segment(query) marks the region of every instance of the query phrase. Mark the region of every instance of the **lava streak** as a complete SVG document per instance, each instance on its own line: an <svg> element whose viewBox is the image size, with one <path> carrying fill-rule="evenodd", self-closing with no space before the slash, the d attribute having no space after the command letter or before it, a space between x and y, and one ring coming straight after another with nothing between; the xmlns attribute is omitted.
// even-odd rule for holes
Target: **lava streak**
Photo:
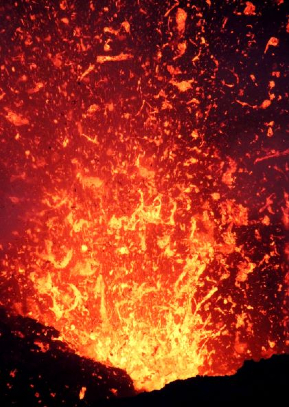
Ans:
<svg viewBox="0 0 289 407"><path fill-rule="evenodd" d="M250 2L233 10L226 3L232 19L210 20L210 16L218 14L209 1L183 6L167 1L153 10L149 1L137 2L63 1L39 2L20 1L1 7L8 15L1 34L1 47L4 57L1 69L6 81L0 94L2 139L1 177L2 207L0 303L10 310L33 318L60 331L62 338L79 354L125 370L132 378L137 389L159 389L169 382L201 374L231 374L245 359L265 357L286 351L286 293L285 233L288 228L287 151L282 136L284 107L281 69L273 57L282 45L282 31L266 39L259 55L254 46L263 31L258 24L255 33L248 21L266 14L265 5L261 11ZM215 49L213 36L218 33L222 40L244 21L248 22L243 40L235 34L231 47L241 44L231 67L223 50ZM257 66L262 55L270 68L266 77L259 77L249 61L257 52ZM275 3L276 18L282 20L281 6ZM247 128L242 116L253 117Z"/></svg>

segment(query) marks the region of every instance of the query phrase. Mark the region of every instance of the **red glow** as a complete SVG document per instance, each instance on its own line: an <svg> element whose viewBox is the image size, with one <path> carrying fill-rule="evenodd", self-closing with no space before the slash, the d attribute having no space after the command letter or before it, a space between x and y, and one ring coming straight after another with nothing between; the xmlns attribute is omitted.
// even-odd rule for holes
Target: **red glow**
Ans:
<svg viewBox="0 0 289 407"><path fill-rule="evenodd" d="M26 0L2 5L0 10L6 19L0 33L2 83L0 91L1 115L1 165L0 304L15 312L55 327L77 353L126 370L138 389L157 389L174 380L201 374L231 374L247 359L265 357L286 351L287 287L285 234L288 229L287 148L283 134L284 96L282 66L277 66L273 56L283 47L277 32L261 39L254 32L251 18L262 18L252 1L234 9L230 17L218 18L214 33L209 17L213 6L210 1L185 7L168 1L152 8L149 1L138 2L66 1L36 2ZM239 24L238 18L246 22L231 51L218 50L216 35L223 41ZM266 62L271 71L262 77L260 65L249 64L256 54ZM82 387L78 398L84 399L86 388Z"/></svg>

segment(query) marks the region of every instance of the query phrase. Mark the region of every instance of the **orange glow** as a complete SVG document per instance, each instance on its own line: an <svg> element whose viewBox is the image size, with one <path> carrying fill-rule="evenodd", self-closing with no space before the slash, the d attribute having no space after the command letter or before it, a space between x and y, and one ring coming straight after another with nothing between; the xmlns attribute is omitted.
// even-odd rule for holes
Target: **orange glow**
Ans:
<svg viewBox="0 0 289 407"><path fill-rule="evenodd" d="M231 374L247 359L256 359L285 351L287 288L285 230L289 229L287 180L288 165L285 160L289 153L284 140L284 95L282 64L275 63L274 56L284 46L278 33L259 38L250 22L263 14L251 1L235 8L230 17L220 17L218 6L207 0L200 6L166 1L152 9L149 1L129 3L125 1L108 2L109 7L101 1L61 2L49 5L26 0L0 7L8 17L0 36L6 55L0 70L5 82L0 90L1 116L1 206L3 225L0 235L0 304L13 312L33 318L58 330L61 338L78 354L127 371L138 391L160 389L167 383L201 374ZM40 340L34 343L42 353L48 350ZM79 400L85 399L86 387L79 387ZM234 35L236 40L230 48L226 40ZM238 36L239 23L246 34ZM216 15L218 28L211 28Z"/></svg>
<svg viewBox="0 0 289 407"><path fill-rule="evenodd" d="M82 400L85 398L86 388L87 387L82 387L79 393L79 399Z"/></svg>

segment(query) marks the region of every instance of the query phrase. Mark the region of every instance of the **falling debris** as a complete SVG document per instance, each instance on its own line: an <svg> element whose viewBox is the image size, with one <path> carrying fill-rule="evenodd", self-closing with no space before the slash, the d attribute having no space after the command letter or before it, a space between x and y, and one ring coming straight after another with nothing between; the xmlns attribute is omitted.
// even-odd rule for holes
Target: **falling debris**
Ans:
<svg viewBox="0 0 289 407"><path fill-rule="evenodd" d="M95 65L92 64L90 65L89 66L78 79L80 81L88 75L89 75L90 71L91 72L95 69Z"/></svg>
<svg viewBox="0 0 289 407"><path fill-rule="evenodd" d="M177 87L180 92L185 92L192 88L192 84L193 80L188 80L190 81L180 81L182 82L171 81L172 84L176 87Z"/></svg>
<svg viewBox="0 0 289 407"><path fill-rule="evenodd" d="M118 55L101 55L97 56L97 62L99 63L110 62L123 61L128 60L133 58L133 55L129 54L126 54L122 53Z"/></svg>
<svg viewBox="0 0 289 407"><path fill-rule="evenodd" d="M277 47L279 44L279 39L275 37L271 37L267 43L264 51L264 53L265 55L268 50L270 46L273 47Z"/></svg>
<svg viewBox="0 0 289 407"><path fill-rule="evenodd" d="M170 382L198 375L230 375L248 359L256 360L286 351L286 336L288 275L286 271L288 222L288 165L286 48L285 36L288 23L284 1L150 1L109 0L55 1L14 0L1 2L0 172L0 307L55 329L77 355L126 371L137 390L156 390ZM70 389L85 405L90 395L86 380L82 380ZM47 358L51 349L43 337L36 338L32 349ZM120 397L122 383L106 387L108 397ZM43 398L35 382L29 388L38 405ZM12 366L9 380L20 375ZM105 376L99 373L97 379L106 386Z"/></svg>
<svg viewBox="0 0 289 407"><path fill-rule="evenodd" d="M256 9L255 5L251 2L247 1L246 4L246 6L244 10L244 14L247 15L256 15Z"/></svg>
<svg viewBox="0 0 289 407"><path fill-rule="evenodd" d="M5 116L7 120L16 126L22 126L27 125L29 124L29 120L21 115L21 114L16 113L11 110L7 108L5 108L6 112L7 112L6 116Z"/></svg>
<svg viewBox="0 0 289 407"><path fill-rule="evenodd" d="M86 387L82 387L80 390L79 395L79 399L82 400L85 398L85 394L87 389Z"/></svg>
<svg viewBox="0 0 289 407"><path fill-rule="evenodd" d="M185 10L181 8L178 8L177 10L176 17L177 29L179 34L182 35L184 34L186 26L187 14Z"/></svg>

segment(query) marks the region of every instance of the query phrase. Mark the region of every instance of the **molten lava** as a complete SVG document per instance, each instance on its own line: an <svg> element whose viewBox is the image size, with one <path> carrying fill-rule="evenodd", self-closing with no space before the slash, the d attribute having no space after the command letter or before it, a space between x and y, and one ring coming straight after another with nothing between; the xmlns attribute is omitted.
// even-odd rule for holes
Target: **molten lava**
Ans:
<svg viewBox="0 0 289 407"><path fill-rule="evenodd" d="M154 6L147 0L141 2L117 1L18 1L1 4L1 12L6 19L0 33L2 83L0 91L1 115L1 159L0 304L10 310L33 318L60 331L62 339L79 354L125 370L133 380L137 389L159 389L169 382L201 374L231 374L247 359L265 357L285 351L287 326L286 290L288 283L285 237L288 226L288 169L284 119L285 109L282 66L283 22L282 2L275 3L276 22L272 33L262 31L267 11L265 4L260 9L251 2L232 7L225 2L219 7L206 0L181 5L168 0ZM264 60L267 72L259 73ZM79 398L86 397L84 386Z"/></svg>

